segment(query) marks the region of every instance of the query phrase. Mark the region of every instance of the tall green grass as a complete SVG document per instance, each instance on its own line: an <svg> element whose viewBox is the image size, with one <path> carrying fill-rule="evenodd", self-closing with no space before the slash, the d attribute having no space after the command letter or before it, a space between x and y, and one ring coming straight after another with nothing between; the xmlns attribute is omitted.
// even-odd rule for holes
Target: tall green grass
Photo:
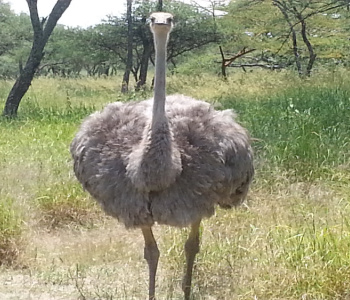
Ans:
<svg viewBox="0 0 350 300"><path fill-rule="evenodd" d="M350 124L349 120L350 114L350 91L337 87L329 88L307 87L302 86L297 88L290 88L271 97L266 97L250 99L225 98L222 102L225 108L234 108L240 112L240 117L249 129L253 138L259 166L264 173L267 178L274 169L287 174L290 179L295 181L331 179L335 173L341 173L348 178L350 155Z"/></svg>

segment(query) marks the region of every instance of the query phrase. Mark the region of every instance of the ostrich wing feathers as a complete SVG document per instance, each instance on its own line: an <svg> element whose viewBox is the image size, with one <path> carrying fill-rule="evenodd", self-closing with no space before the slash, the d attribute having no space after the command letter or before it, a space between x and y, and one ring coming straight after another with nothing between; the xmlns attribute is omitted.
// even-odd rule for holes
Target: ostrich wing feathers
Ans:
<svg viewBox="0 0 350 300"><path fill-rule="evenodd" d="M71 146L71 152L74 159L74 169L77 177L84 187L102 206L107 213L121 220L128 227L151 225L155 222L177 226L186 226L201 218L212 216L216 204L226 208L239 204L244 200L254 172L249 137L245 129L235 122L232 110L215 111L210 104L180 95L173 95L166 98L166 111L177 151L181 160L181 171L176 174L173 181L161 189L139 190L127 172L129 164L134 150L144 139L145 129L151 123L152 109L152 100L125 104L117 102L107 105L102 112L92 114L83 123ZM154 164L160 163L155 159Z"/></svg>

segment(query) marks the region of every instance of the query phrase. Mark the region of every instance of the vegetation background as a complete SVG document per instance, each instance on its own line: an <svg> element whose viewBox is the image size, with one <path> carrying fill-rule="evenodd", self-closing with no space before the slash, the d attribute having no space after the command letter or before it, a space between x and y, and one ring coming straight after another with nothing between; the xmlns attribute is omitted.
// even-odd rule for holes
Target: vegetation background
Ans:
<svg viewBox="0 0 350 300"><path fill-rule="evenodd" d="M308 35L318 55L310 77L297 73L288 24L272 1L234 1L222 8L228 13L222 17L206 17L196 8L180 5L176 8L184 13L183 20L194 14L201 35L206 35L199 22L203 20L212 27L212 35L201 38L215 37L215 41L169 60L168 93L182 93L211 102L219 109L232 108L238 113L238 120L252 133L257 173L250 195L245 205L234 211L217 210L216 215L203 223L201 250L195 269L192 299L350 299L350 132L349 13L345 7L314 15L308 19ZM151 66L146 87L126 93L119 92L125 65L125 54L101 45L98 36L113 44L126 38L115 33L125 33L123 19L110 17L106 22L87 29L57 27L47 47L45 56L38 73L22 103L16 119L0 117L0 299L144 299L147 292L147 268L142 256L143 242L139 231L127 231L115 221L105 216L75 180L68 149L70 142L83 118L112 101L137 101L151 96ZM18 72L18 64L25 59L31 44L30 18L25 15L16 16L4 2L0 2L0 76L0 103L2 107ZM156 226L156 236L160 245L161 257L157 285L159 299L182 299L180 284L184 260L182 247L188 230ZM258 49L232 63L237 65L251 64L280 65L277 69L262 67L229 68L226 80L220 76L221 57L218 47L220 43L227 57L233 56L245 47ZM308 62L308 52L298 35L302 65ZM152 9L152 1L143 1L135 9ZM135 39L134 63L142 45ZM186 40L194 41L189 27Z"/></svg>

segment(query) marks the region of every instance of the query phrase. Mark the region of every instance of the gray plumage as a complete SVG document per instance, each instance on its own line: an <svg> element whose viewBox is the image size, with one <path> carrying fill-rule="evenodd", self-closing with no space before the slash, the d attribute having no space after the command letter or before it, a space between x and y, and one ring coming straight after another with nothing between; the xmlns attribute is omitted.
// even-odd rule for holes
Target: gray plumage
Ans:
<svg viewBox="0 0 350 300"><path fill-rule="evenodd" d="M156 223L182 227L187 226L199 219L212 216L216 203L226 208L239 204L243 201L253 174L252 155L249 144L249 138L245 130L233 120L234 115L231 110L216 111L210 104L181 95L173 95L166 98L166 111L169 121L169 128L163 128L163 132L152 133L150 127L152 112L152 100L124 104L119 102L110 104L101 112L95 113L85 120L71 145L71 150L74 160L74 169L77 177L84 187L102 206L106 213L119 219L128 227L151 225ZM167 151L171 152L172 162L167 156Z"/></svg>
<svg viewBox="0 0 350 300"><path fill-rule="evenodd" d="M248 134L245 129L235 121L235 116L232 110L217 111L208 103L181 95L165 96L165 79L166 47L169 34L172 28L172 16L167 13L153 13L151 17L151 29L154 35L156 54L155 81L154 98L139 102L126 103L116 102L108 105L100 112L94 113L85 120L73 141L70 148L74 161L74 170L77 177L84 187L102 206L105 212L123 222L127 228L137 227L141 228L145 241L145 257L149 266L149 299L155 300L155 279L159 255L159 251L151 229L154 223L183 227L191 225L191 231L185 245L186 265L183 287L186 300L190 298L191 277L195 256L199 251L199 228L201 219L212 216L216 205L229 208L240 204L246 196L254 173L252 153Z"/></svg>

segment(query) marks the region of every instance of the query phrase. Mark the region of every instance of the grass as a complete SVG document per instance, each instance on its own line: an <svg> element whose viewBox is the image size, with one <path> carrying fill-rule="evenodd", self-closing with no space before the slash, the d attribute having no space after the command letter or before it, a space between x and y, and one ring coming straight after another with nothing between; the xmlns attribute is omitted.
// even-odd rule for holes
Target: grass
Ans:
<svg viewBox="0 0 350 300"><path fill-rule="evenodd" d="M345 171L343 175L346 176L349 157L350 138L348 134L350 130L350 125L348 121L350 92L344 89L334 88L310 87L306 89L298 89L288 88L284 91L267 99L261 98L249 103L243 99L235 99L229 98L223 102L226 107L236 107L244 112L244 120L257 140L256 149L259 159L268 162L269 167L264 170L271 173L271 168L288 173L290 178L294 177L296 181L301 180L315 180L331 178L335 171L342 174L341 169Z"/></svg>
<svg viewBox="0 0 350 300"><path fill-rule="evenodd" d="M15 262L18 256L20 249L22 245L22 230L21 217L14 206L13 201L10 199L3 198L0 204L0 255L0 265L10 265Z"/></svg>
<svg viewBox="0 0 350 300"><path fill-rule="evenodd" d="M350 78L348 71L340 68L337 73L321 72L306 80L302 80L292 73L259 71L245 74L238 72L230 76L228 82L203 74L191 77L176 75L169 77L168 93L180 92L210 101L220 109L233 108L238 112L239 119L249 130L252 136L256 159L257 174L246 206L234 211L218 210L215 216L203 222L201 251L194 272L193 299L348 299L350 295L350 199L349 144L350 90L347 84ZM103 214L75 180L68 149L70 142L83 118L108 102L135 100L151 96L151 91L123 96L115 90L116 78L92 79L54 79L38 78L21 104L18 118L14 120L0 119L1 134L0 147L0 259L1 263L0 282L9 283L0 286L1 299L17 299L30 292L31 297L52 299L144 299L147 292L147 270L142 255L143 242L139 231L128 231ZM161 252L161 257L157 282L157 291L160 299L181 299L181 280L184 261L183 246L188 230L155 226L155 233ZM8 82L0 82L0 95L5 95L11 86ZM27 268L8 268L11 262Z"/></svg>

